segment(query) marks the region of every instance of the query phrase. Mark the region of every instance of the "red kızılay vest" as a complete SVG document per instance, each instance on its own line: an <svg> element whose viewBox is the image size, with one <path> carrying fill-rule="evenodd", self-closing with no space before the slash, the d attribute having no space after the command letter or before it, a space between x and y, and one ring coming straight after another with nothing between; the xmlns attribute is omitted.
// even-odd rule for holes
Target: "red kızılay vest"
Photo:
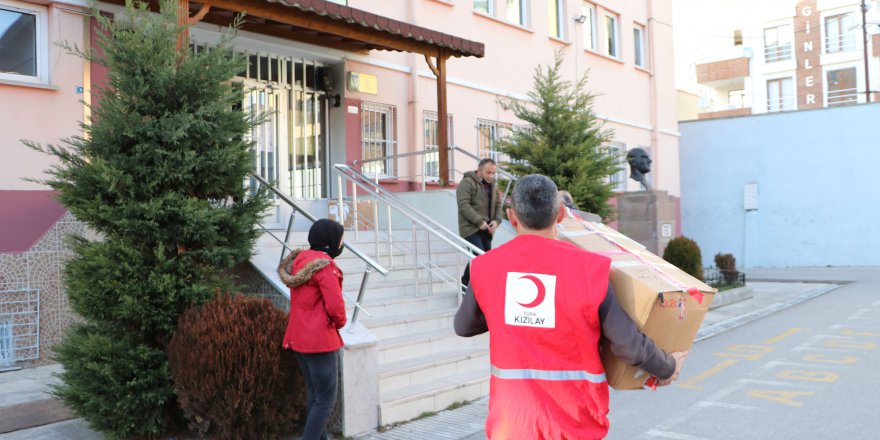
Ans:
<svg viewBox="0 0 880 440"><path fill-rule="evenodd" d="M489 327L491 368L489 412L486 423L487 438L494 440L521 439L525 440L554 439L600 439L607 434L609 424L607 419L609 392L598 349L601 330L597 311L606 294L611 259L582 250L572 244L533 235L521 235L507 243L474 259L471 264L471 286Z"/></svg>

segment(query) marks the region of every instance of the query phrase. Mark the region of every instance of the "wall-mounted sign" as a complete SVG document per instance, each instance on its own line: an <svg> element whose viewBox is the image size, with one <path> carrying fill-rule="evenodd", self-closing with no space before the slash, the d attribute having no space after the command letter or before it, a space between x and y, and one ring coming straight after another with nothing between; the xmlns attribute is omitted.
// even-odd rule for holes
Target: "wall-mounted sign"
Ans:
<svg viewBox="0 0 880 440"><path fill-rule="evenodd" d="M378 94L378 80L377 76L373 75L355 72L349 72L347 87L349 91L371 94Z"/></svg>

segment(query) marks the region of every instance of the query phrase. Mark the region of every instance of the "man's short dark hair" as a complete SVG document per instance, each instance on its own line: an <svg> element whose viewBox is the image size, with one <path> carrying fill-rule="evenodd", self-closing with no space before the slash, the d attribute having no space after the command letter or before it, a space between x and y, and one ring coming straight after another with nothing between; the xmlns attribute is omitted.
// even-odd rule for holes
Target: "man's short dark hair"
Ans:
<svg viewBox="0 0 880 440"><path fill-rule="evenodd" d="M489 164L496 165L496 163L493 159L489 158L484 158L479 161L478 165L478 169L482 169L486 164Z"/></svg>
<svg viewBox="0 0 880 440"><path fill-rule="evenodd" d="M521 223L529 229L538 230L547 228L555 223L559 207L559 198L556 184L546 176L535 174L531 174L518 179L512 195L514 212Z"/></svg>

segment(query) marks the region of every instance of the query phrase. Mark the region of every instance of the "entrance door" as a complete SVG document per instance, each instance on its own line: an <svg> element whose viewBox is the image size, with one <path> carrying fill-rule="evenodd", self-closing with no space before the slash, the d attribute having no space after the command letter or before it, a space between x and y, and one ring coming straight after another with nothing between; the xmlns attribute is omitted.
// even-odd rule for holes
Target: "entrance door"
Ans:
<svg viewBox="0 0 880 440"><path fill-rule="evenodd" d="M251 117L252 123L249 137L252 142L253 160L253 172L270 182L277 187L280 178L279 171L279 141L284 134L279 132L281 119L284 115L283 96L280 92L261 85L255 85L249 88L246 82L246 88L243 105L244 111ZM282 216L281 202L274 194L270 193L272 204L262 221L265 227L276 228L281 226ZM251 188L256 188L255 182L251 182Z"/></svg>
<svg viewBox="0 0 880 440"><path fill-rule="evenodd" d="M327 122L328 105L325 93L317 90L318 79L325 69L316 63L308 61L297 61L294 65L296 79L291 96L291 109L289 125L292 134L289 160L290 180L290 194L297 199L314 199L327 197L328 180L329 176Z"/></svg>

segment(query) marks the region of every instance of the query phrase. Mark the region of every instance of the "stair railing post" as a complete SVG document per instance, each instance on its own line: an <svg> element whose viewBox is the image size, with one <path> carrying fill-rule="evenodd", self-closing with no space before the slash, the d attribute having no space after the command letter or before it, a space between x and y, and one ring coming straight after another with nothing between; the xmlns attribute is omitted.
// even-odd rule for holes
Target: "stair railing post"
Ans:
<svg viewBox="0 0 880 440"><path fill-rule="evenodd" d="M358 215L358 205L357 190L356 183L352 179L352 205L353 225L355 241L358 241L359 226Z"/></svg>
<svg viewBox="0 0 880 440"><path fill-rule="evenodd" d="M284 259L287 248L295 219L296 214L296 210L292 209L291 208L291 212L286 232L284 241L282 245L281 254L279 261L279 264Z"/></svg>
<svg viewBox="0 0 880 440"><path fill-rule="evenodd" d="M420 296L420 276L419 274L420 270L418 262L418 251L417 232L415 223L412 223L413 251L413 263L415 283L415 295L416 297Z"/></svg>
<svg viewBox="0 0 880 440"><path fill-rule="evenodd" d="M355 303L355 307L349 327L348 331L353 334L354 328L357 322L358 317L360 309L360 305L363 299L367 282L372 271L372 268L368 266L365 271L362 280L357 298Z"/></svg>

